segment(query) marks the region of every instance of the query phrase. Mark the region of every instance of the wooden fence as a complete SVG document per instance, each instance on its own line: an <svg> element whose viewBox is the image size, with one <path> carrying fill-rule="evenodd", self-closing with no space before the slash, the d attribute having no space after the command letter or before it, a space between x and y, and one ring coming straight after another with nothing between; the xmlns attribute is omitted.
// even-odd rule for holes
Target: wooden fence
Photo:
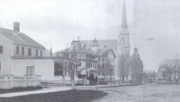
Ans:
<svg viewBox="0 0 180 102"><path fill-rule="evenodd" d="M3 75L5 76L0 76L0 89L8 89L16 87L21 87L36 86L40 86L41 85L41 81L40 78L42 78L38 75L30 77L26 76L23 77L19 77L11 75Z"/></svg>
<svg viewBox="0 0 180 102"><path fill-rule="evenodd" d="M65 81L61 80L53 80L49 81L43 81L41 82L41 86L46 87L58 86L71 85L72 84L71 80L63 80ZM76 84L78 84L82 85L80 84L85 85L83 84L88 85L89 84L89 80L77 79L73 82Z"/></svg>

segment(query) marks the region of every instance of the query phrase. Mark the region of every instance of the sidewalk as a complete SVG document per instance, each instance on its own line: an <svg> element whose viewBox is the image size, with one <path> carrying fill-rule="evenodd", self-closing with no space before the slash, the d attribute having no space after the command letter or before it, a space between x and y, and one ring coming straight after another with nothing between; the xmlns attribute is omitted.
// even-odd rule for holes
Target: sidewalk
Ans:
<svg viewBox="0 0 180 102"><path fill-rule="evenodd" d="M65 91L70 90L73 88L70 86L66 87L56 87L46 88L39 90L31 91L17 92L10 93L0 94L0 98L3 97L11 97L22 96L34 94L48 93L52 92ZM84 89L88 88L93 89L97 88L97 85L92 85L94 86L75 86L75 88L80 89ZM110 87L114 87L113 86L109 85L99 85L98 88Z"/></svg>
<svg viewBox="0 0 180 102"><path fill-rule="evenodd" d="M122 84L119 86L119 84L111 85L98 85L100 86L95 85L91 85L87 86L89 85L85 86L76 86L76 88L78 88L82 89L83 87L83 89L87 88L91 88L91 89L99 87L98 88L114 87L116 87L129 86L136 86L132 84L123 83L125 84ZM138 85L138 84L137 83L137 85ZM139 85L140 85L140 84L139 83Z"/></svg>
<svg viewBox="0 0 180 102"><path fill-rule="evenodd" d="M98 85L100 86L94 85L88 85L90 86L86 85L88 86L76 86L76 88L98 88L96 87L100 88L107 87L111 87L113 85Z"/></svg>
<svg viewBox="0 0 180 102"><path fill-rule="evenodd" d="M53 87L51 88L45 88L40 90L32 91L17 92L12 93L0 94L0 97L9 97L22 96L34 94L48 93L52 92L65 91L73 89L70 87Z"/></svg>

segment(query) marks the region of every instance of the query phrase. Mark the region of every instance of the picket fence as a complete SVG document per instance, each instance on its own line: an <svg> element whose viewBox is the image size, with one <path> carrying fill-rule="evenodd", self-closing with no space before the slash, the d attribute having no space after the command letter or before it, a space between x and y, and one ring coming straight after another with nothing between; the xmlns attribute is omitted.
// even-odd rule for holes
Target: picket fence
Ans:
<svg viewBox="0 0 180 102"><path fill-rule="evenodd" d="M41 79L40 81L41 77L42 76L38 75L29 77L30 76L25 76L21 77L10 75L3 75L5 76L0 76L0 89L8 89L16 87L23 87L36 86L40 86L41 84Z"/></svg>

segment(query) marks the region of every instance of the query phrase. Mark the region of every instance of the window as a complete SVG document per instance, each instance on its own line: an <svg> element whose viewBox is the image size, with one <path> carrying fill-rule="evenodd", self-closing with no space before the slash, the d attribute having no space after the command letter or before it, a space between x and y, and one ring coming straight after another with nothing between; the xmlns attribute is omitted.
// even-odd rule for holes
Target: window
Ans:
<svg viewBox="0 0 180 102"><path fill-rule="evenodd" d="M38 56L38 50L36 50L36 56Z"/></svg>
<svg viewBox="0 0 180 102"><path fill-rule="evenodd" d="M0 51L1 55L3 52L3 47L4 46L0 45Z"/></svg>
<svg viewBox="0 0 180 102"><path fill-rule="evenodd" d="M31 56L31 48L28 48L28 55Z"/></svg>
<svg viewBox="0 0 180 102"><path fill-rule="evenodd" d="M16 46L16 54L19 54L19 46Z"/></svg>
<svg viewBox="0 0 180 102"><path fill-rule="evenodd" d="M54 63L54 74L55 76L59 76L63 75L63 63Z"/></svg>
<svg viewBox="0 0 180 102"><path fill-rule="evenodd" d="M22 55L24 55L24 47L22 47Z"/></svg>
<svg viewBox="0 0 180 102"><path fill-rule="evenodd" d="M27 76L30 77L34 76L35 74L35 70L34 66L27 66Z"/></svg>
<svg viewBox="0 0 180 102"><path fill-rule="evenodd" d="M40 50L40 55L42 58L42 50Z"/></svg>

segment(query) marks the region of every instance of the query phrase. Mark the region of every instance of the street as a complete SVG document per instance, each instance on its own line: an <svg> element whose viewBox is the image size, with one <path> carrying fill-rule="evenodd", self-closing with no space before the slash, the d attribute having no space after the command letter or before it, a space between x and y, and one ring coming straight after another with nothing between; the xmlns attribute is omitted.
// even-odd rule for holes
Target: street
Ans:
<svg viewBox="0 0 180 102"><path fill-rule="evenodd" d="M116 87L106 88L102 88L98 89L106 92L108 92L108 95L101 99L94 101L95 102L179 102L180 98L180 85L164 85L150 84L146 84L148 85L131 86Z"/></svg>

